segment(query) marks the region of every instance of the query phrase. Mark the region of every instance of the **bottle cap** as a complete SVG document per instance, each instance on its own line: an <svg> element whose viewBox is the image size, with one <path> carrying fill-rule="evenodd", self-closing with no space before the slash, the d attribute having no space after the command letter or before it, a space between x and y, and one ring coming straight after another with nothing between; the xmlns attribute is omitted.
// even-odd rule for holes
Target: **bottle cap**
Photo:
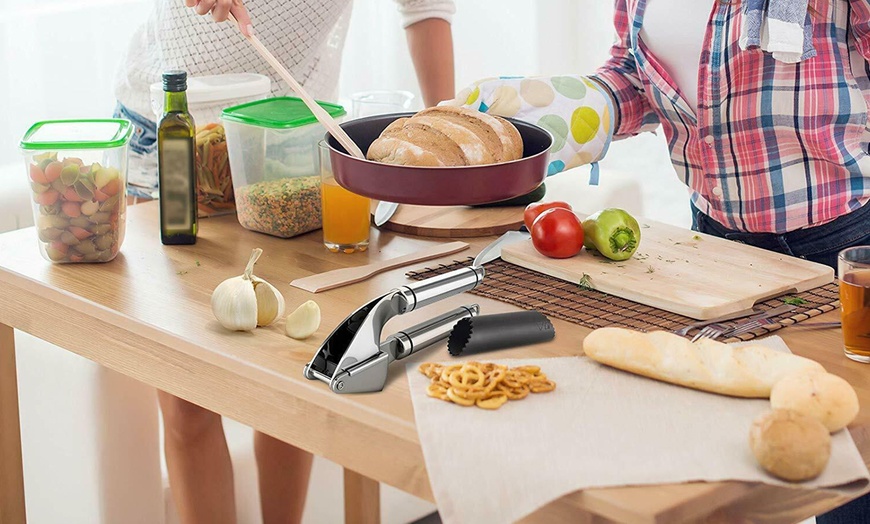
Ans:
<svg viewBox="0 0 870 524"><path fill-rule="evenodd" d="M187 74L185 71L175 70L163 72L163 89L167 92L182 92L187 90Z"/></svg>

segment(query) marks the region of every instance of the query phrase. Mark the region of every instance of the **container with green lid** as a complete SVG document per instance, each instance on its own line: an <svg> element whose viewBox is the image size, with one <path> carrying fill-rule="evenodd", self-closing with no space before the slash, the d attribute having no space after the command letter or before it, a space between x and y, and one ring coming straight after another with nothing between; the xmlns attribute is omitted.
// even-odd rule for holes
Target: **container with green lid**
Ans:
<svg viewBox="0 0 870 524"><path fill-rule="evenodd" d="M290 97L275 97L226 108L221 115L225 130L238 217L242 227L276 236L287 238L317 229L321 226L320 204L318 143L327 133L301 99ZM338 122L346 113L343 107L325 102L317 102Z"/></svg>
<svg viewBox="0 0 870 524"><path fill-rule="evenodd" d="M56 120L37 122L26 132L20 143L20 148L25 158L25 167L32 190L32 200L40 251L47 260L60 263L95 262L107 262L115 258L124 239L126 199L127 149L133 127L129 121L120 119L87 119L83 120Z"/></svg>

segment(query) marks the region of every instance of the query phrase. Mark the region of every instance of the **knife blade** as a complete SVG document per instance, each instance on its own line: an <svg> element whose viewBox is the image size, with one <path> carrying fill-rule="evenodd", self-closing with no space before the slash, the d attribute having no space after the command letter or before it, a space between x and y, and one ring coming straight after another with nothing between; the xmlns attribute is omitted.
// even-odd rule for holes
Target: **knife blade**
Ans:
<svg viewBox="0 0 870 524"><path fill-rule="evenodd" d="M381 201L376 208L374 218L375 225L379 227L388 222L398 208L398 204L396 203Z"/></svg>
<svg viewBox="0 0 870 524"><path fill-rule="evenodd" d="M474 266L480 266L501 257L501 252L503 247L509 245L532 238L524 226L520 231L509 231L505 233L496 240L483 249L474 259Z"/></svg>

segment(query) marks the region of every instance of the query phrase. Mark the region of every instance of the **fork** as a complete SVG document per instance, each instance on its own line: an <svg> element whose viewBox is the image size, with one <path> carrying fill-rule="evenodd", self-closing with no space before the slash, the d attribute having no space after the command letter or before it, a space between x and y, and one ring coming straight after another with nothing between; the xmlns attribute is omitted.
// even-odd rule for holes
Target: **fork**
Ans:
<svg viewBox="0 0 870 524"><path fill-rule="evenodd" d="M795 306L786 304L753 316L747 320L730 327L722 324L712 324L707 326L697 333L692 340L693 343L702 338L709 338L714 340L726 334L729 336L735 336L755 329L761 326L772 323L772 318L791 311L795 309Z"/></svg>
<svg viewBox="0 0 870 524"><path fill-rule="evenodd" d="M741 319L747 317L751 317L761 313L759 310L753 309L744 310L710 320L693 323L676 330L672 333L682 336L688 335L689 330L702 328L712 324L719 324L726 321Z"/></svg>

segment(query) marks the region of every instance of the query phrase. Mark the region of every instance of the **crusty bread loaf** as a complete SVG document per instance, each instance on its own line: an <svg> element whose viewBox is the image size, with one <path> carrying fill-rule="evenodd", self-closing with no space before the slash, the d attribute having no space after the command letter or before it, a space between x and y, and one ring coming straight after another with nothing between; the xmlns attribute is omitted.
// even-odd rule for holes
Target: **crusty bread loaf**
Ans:
<svg viewBox="0 0 870 524"><path fill-rule="evenodd" d="M367 153L368 159L383 163L419 166L463 166L491 164L520 159L523 153L522 139L517 129L507 120L469 109L445 106L426 109L409 118L399 119L389 125L371 145Z"/></svg>
<svg viewBox="0 0 870 524"><path fill-rule="evenodd" d="M702 339L695 343L672 333L660 331L645 333L619 328L601 328L590 333L583 342L583 348L587 356L601 363L630 372L671 383L702 390L732 396L756 398L769 398L773 385L781 378L792 373L802 372L824 371L823 367L815 361L787 353L778 352L762 346L748 346L737 348L710 339Z"/></svg>
<svg viewBox="0 0 870 524"><path fill-rule="evenodd" d="M832 433L849 425L856 417L859 412L859 401L854 388L845 380L838 376L828 373L810 373L786 376L773 387L770 398L772 409L785 409L795 411L817 419Z"/></svg>

